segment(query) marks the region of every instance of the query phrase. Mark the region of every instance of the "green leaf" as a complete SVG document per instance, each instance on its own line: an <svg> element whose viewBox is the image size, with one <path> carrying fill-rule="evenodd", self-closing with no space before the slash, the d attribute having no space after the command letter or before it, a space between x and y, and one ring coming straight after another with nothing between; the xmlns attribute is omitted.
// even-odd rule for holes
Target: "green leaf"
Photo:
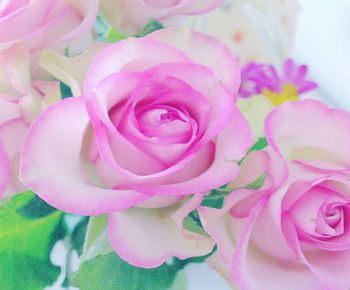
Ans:
<svg viewBox="0 0 350 290"><path fill-rule="evenodd" d="M227 187L229 186L227 184L219 188L212 190L209 195L206 195L203 200L201 204L201 206L211 207L212 208L221 209L224 203L224 201L225 197L231 193L232 193L233 190Z"/></svg>
<svg viewBox="0 0 350 290"><path fill-rule="evenodd" d="M256 190L260 189L264 185L266 178L266 174L263 174L254 181L247 185L246 186L245 188L248 189Z"/></svg>
<svg viewBox="0 0 350 290"><path fill-rule="evenodd" d="M69 57L70 53L70 48L69 47L65 47L64 51L64 55L65 57Z"/></svg>
<svg viewBox="0 0 350 290"><path fill-rule="evenodd" d="M208 198L206 198L202 201L201 206L211 207L212 208L221 209L223 205L224 201L224 197L217 196L219 197L213 196L208 196Z"/></svg>
<svg viewBox="0 0 350 290"><path fill-rule="evenodd" d="M127 38L127 36L122 34L119 32L113 27L109 27L107 30L106 34L104 36L105 41L107 42L114 43L122 40Z"/></svg>
<svg viewBox="0 0 350 290"><path fill-rule="evenodd" d="M255 144L249 149L248 154L252 152L253 151L259 151L264 149L268 146L267 139L264 137L260 137L262 138L259 138Z"/></svg>
<svg viewBox="0 0 350 290"><path fill-rule="evenodd" d="M69 86L68 87L65 83L61 82L60 81L60 86L61 98L64 99L68 98L73 96L72 92Z"/></svg>
<svg viewBox="0 0 350 290"><path fill-rule="evenodd" d="M203 235L207 236L207 234L203 228L202 224L201 223L199 215L197 210L194 210L184 219L183 224L184 228L189 231L192 232Z"/></svg>
<svg viewBox="0 0 350 290"><path fill-rule="evenodd" d="M94 29L98 36L101 36L105 34L108 29L108 25L105 21L101 15L98 15L95 22Z"/></svg>
<svg viewBox="0 0 350 290"><path fill-rule="evenodd" d="M98 40L111 43L115 43L125 39L129 37L128 36L120 32L115 28L105 23L101 17L98 17L96 22L95 29L98 33ZM153 19L151 19L143 28L140 33L135 36L138 37L143 37L157 30L164 28L162 24L157 21Z"/></svg>
<svg viewBox="0 0 350 290"><path fill-rule="evenodd" d="M1 261L0 266L0 280L1 290L36 290L43 289L54 282L59 274L59 268L53 267L47 259L41 259L31 255L27 255L24 253L19 254L10 252L0 252L0 257Z"/></svg>
<svg viewBox="0 0 350 290"><path fill-rule="evenodd" d="M6 203L0 209L0 280L1 290L14 290L18 289L25 290L35 290L42 289L46 286L54 282L59 272L59 268L54 267L50 262L49 257L53 244L57 237L62 219L62 212L56 211L39 218L25 218L19 211L33 199L33 193L29 191L16 196Z"/></svg>
<svg viewBox="0 0 350 290"><path fill-rule="evenodd" d="M151 19L143 28L141 31L137 36L138 37L143 37L157 30L162 29L165 27L160 23L157 21L153 19Z"/></svg>
<svg viewBox="0 0 350 290"><path fill-rule="evenodd" d="M231 193L232 193L233 190L227 187L227 185L225 185L225 186L211 191L211 193L204 198L201 204L201 206L205 206L218 209L221 209L224 203L224 201L225 197Z"/></svg>
<svg viewBox="0 0 350 290"><path fill-rule="evenodd" d="M72 248L76 250L79 256L80 255L81 255L83 251L83 247L85 239L89 218L85 217L84 218L84 219L77 224L75 228L74 228L71 236L71 240Z"/></svg>
<svg viewBox="0 0 350 290"><path fill-rule="evenodd" d="M187 285L187 277L185 272L183 271L179 271L177 274L172 286L169 290L183 290L188 288Z"/></svg>
<svg viewBox="0 0 350 290"><path fill-rule="evenodd" d="M260 137L253 145L249 150L248 149L247 155L252 152L255 151L260 151L264 149L268 146L267 139L264 137ZM247 157L245 157L243 158L236 163L239 165L241 165L245 159Z"/></svg>
<svg viewBox="0 0 350 290"><path fill-rule="evenodd" d="M227 185L220 188L214 190L208 195L204 198L201 204L201 206L211 207L212 208L220 209L222 208L224 203L225 197L232 193L234 191L240 189L244 189L257 190L261 188L264 184L266 180L266 174L260 175L257 179L241 188L239 188L233 189L228 187Z"/></svg>
<svg viewBox="0 0 350 290"><path fill-rule="evenodd" d="M34 219L47 216L48 215L56 211L56 209L48 204L37 196L38 195L34 195L25 205L17 210L21 215L25 217L30 219Z"/></svg>
<svg viewBox="0 0 350 290"><path fill-rule="evenodd" d="M81 290L159 290L166 290L171 287L175 279L177 272L183 268L184 264L175 259L171 265L165 264L157 268L149 269L138 268L131 265L122 260L114 253L110 253L110 254L99 256L92 260L84 262L80 267L77 273L74 274L71 280L74 286L79 288Z"/></svg>
<svg viewBox="0 0 350 290"><path fill-rule="evenodd" d="M205 262L205 260L214 254L217 250L217 246L215 245L211 252L208 254L203 256L193 257L182 261L178 260L184 264L184 266L182 267L184 267L189 264L194 263L201 263Z"/></svg>
<svg viewBox="0 0 350 290"><path fill-rule="evenodd" d="M83 248L83 252L82 257L83 260L90 260L100 255L105 255L110 253L113 251L108 241L107 232L108 216L100 216L90 217L86 232L85 241Z"/></svg>

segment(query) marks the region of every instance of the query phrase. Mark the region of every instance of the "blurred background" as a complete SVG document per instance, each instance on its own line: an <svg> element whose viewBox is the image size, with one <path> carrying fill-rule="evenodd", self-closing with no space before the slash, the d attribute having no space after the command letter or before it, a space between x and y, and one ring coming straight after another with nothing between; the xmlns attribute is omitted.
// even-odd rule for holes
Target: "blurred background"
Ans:
<svg viewBox="0 0 350 290"><path fill-rule="evenodd" d="M291 54L296 60L308 64L310 68L310 77L320 84L319 93L331 105L350 110L350 18L349 14L350 8L350 0L335 0L331 1L323 0L299 0L300 8L296 29L294 44Z"/></svg>
<svg viewBox="0 0 350 290"><path fill-rule="evenodd" d="M269 62L279 67L286 57L293 57L297 62L309 65L310 71L310 78L319 83L320 86L316 97L326 100L330 105L350 109L350 19L349 15L350 7L350 0L227 0L224 6L206 16L196 19L195 28L214 35L225 41L232 49L238 53L243 63L250 61Z"/></svg>

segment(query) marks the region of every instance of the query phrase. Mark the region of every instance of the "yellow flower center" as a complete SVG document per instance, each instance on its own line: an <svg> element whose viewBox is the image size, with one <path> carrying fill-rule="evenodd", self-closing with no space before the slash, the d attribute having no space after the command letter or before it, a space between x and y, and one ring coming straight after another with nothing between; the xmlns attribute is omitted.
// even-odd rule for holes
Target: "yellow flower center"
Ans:
<svg viewBox="0 0 350 290"><path fill-rule="evenodd" d="M298 95L298 91L297 87L292 84L287 83L282 86L282 91L281 93L273 92L267 89L263 90L262 94L266 97L276 106L278 106L285 102L290 101L296 101L299 99Z"/></svg>

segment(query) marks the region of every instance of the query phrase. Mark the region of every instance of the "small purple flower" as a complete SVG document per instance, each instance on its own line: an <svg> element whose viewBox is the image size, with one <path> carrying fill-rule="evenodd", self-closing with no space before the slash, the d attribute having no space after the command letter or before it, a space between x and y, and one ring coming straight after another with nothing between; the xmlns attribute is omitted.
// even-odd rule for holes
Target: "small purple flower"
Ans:
<svg viewBox="0 0 350 290"><path fill-rule="evenodd" d="M283 93L284 87L287 85L295 87L298 95L315 89L317 86L316 82L308 81L306 77L309 68L305 65L298 66L292 59L288 59L284 62L282 74L279 74L273 65L267 64L259 64L252 62L243 67L241 74L242 74L242 81L239 93L242 98L247 98L253 95L262 94L264 90L274 93Z"/></svg>

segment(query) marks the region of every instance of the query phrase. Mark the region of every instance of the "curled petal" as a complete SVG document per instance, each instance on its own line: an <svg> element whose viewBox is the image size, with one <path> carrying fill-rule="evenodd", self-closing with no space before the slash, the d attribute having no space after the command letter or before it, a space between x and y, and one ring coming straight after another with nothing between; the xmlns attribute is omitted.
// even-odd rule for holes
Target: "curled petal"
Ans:
<svg viewBox="0 0 350 290"><path fill-rule="evenodd" d="M286 159L316 168L328 170L345 170L350 168L350 158L348 152L350 145L350 140L348 133L350 126L350 114L344 111L330 108L318 101L314 100L304 100L296 102L288 102L272 111L266 120L265 126L265 130L268 142L273 148L281 153Z"/></svg>
<svg viewBox="0 0 350 290"><path fill-rule="evenodd" d="M238 60L224 44L214 37L197 32L191 31L190 29L177 27L173 28L159 30L148 35L147 38L157 40L171 45L186 53L187 55L194 63L203 65L209 67L214 73L218 79L218 81L222 81L223 83L228 89L234 99L236 98L239 86L240 86L240 69Z"/></svg>
<svg viewBox="0 0 350 290"><path fill-rule="evenodd" d="M183 219L201 202L201 197L194 196L191 200L185 200L180 204L173 206L164 208L152 209L144 209L136 208L114 213L109 216L109 241L116 252L125 260L129 263L138 267L149 268L157 267L164 263L167 259L174 256L183 259L195 256L202 256L209 253L212 249L214 245L213 241L209 238L195 234L190 236L184 234L182 227Z"/></svg>
<svg viewBox="0 0 350 290"><path fill-rule="evenodd" d="M159 64L169 62L180 62L187 63L191 61L184 53L174 47L161 42L150 39L139 39L129 38L110 46L99 53L91 64L84 83L84 93L88 95L92 92L103 79L114 73L122 71L142 71Z"/></svg>
<svg viewBox="0 0 350 290"><path fill-rule="evenodd" d="M113 211L128 208L146 200L149 196L130 190L118 190L102 188L93 185L86 180L83 171L83 162L80 156L89 119L86 111L84 102L82 98L70 98L52 106L42 113L32 124L23 147L20 174L20 180L50 204L64 211L82 215L94 215L107 214Z"/></svg>
<svg viewBox="0 0 350 290"><path fill-rule="evenodd" d="M71 0L67 1L53 0L35 0L23 5L19 8L0 19L0 29L5 32L0 35L0 43L7 45L23 41L27 44L31 51L39 50L52 45L68 41L78 37L85 33L92 27L98 12L98 0L91 0L85 1L81 0L75 1ZM16 29L11 29L16 26Z"/></svg>
<svg viewBox="0 0 350 290"><path fill-rule="evenodd" d="M273 290L286 289L290 290L301 289L308 289L312 290L327 289L322 287L318 280L314 277L307 267L286 261L278 260L265 254L253 245L250 244L252 231L257 227L255 223L264 207L266 200L261 200L252 210L250 215L246 220L242 228L241 234L235 248L233 257L230 264L231 273L234 280L240 289L247 290Z"/></svg>
<svg viewBox="0 0 350 290"><path fill-rule="evenodd" d="M82 54L71 58L65 57L56 53L53 51L47 51L43 52L39 65L55 77L70 87L74 96L78 96L82 95L82 88L85 77L91 62L94 58L100 51L109 45L105 43L95 43L92 47Z"/></svg>
<svg viewBox="0 0 350 290"><path fill-rule="evenodd" d="M28 129L27 125L22 119L18 118L9 121L1 125L0 126L0 139L6 152L10 166L9 171L9 177L10 177L7 181L6 187L4 195L6 196L10 196L16 193L23 192L25 188L22 183L18 181L19 169L19 154L23 141Z"/></svg>

